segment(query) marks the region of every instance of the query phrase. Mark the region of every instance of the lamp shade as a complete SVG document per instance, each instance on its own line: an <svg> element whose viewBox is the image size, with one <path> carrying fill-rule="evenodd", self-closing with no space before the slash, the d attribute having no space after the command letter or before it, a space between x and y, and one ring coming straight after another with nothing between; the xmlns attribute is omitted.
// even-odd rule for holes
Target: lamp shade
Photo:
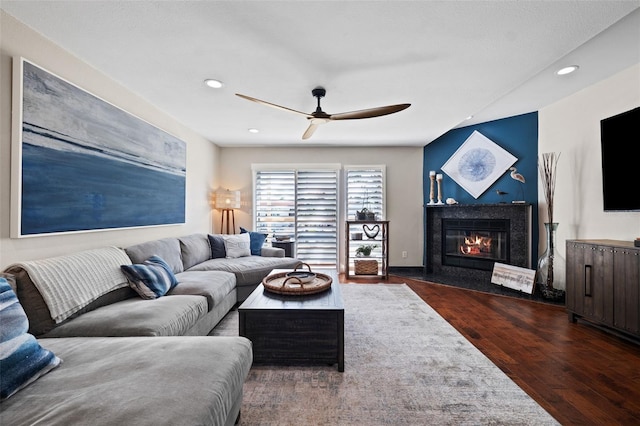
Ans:
<svg viewBox="0 0 640 426"><path fill-rule="evenodd" d="M239 190L232 191L228 190L220 190L216 192L216 196L215 207L218 209L239 209L241 206L241 194Z"/></svg>

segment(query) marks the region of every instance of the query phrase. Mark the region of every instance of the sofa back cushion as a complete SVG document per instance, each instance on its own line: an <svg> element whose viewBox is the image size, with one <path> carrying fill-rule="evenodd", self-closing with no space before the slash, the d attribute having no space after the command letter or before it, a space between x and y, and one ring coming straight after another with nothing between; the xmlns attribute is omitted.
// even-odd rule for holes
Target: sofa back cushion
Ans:
<svg viewBox="0 0 640 426"><path fill-rule="evenodd" d="M23 302L20 292L19 274L23 271L27 273L30 281L44 302L50 318L57 324L62 323L98 299L114 290L129 286L126 279L119 266L130 261L124 250L116 247L103 247L50 258L20 262L9 266L5 271L16 276L16 281L18 298Z"/></svg>
<svg viewBox="0 0 640 426"><path fill-rule="evenodd" d="M14 265L5 270L13 276L15 292L27 316L29 323L29 333L38 336L47 333L56 327L56 322L52 319L51 314L42 296L31 279L26 270L21 267ZM95 300L72 315L65 321L59 324L60 325L71 320L76 317L101 307L137 296L133 289L132 290L129 286L115 289L99 297Z"/></svg>
<svg viewBox="0 0 640 426"><path fill-rule="evenodd" d="M163 259L171 268L173 273L178 273L183 272L184 268L182 261L180 243L179 238L166 238L142 243L124 248L132 263L141 264L152 256L156 255Z"/></svg>
<svg viewBox="0 0 640 426"><path fill-rule="evenodd" d="M183 266L185 271L197 264L207 261L211 258L211 249L209 240L206 234L193 234L179 238Z"/></svg>

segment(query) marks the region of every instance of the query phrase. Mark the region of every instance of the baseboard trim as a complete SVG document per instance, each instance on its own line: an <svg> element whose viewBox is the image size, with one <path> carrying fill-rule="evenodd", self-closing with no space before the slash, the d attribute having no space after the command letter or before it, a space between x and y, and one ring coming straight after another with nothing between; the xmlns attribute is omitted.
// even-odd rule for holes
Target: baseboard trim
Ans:
<svg viewBox="0 0 640 426"><path fill-rule="evenodd" d="M395 274L404 275L408 274L417 275L422 275L424 272L424 266L390 266L388 269L389 274Z"/></svg>

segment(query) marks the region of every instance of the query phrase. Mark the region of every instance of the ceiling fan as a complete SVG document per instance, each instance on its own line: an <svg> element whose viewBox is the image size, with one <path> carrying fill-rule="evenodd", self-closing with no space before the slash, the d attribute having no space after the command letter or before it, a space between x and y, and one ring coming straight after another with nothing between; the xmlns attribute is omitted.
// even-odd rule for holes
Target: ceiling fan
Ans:
<svg viewBox="0 0 640 426"><path fill-rule="evenodd" d="M401 111L412 105L407 103L380 107L348 112L333 114L328 114L321 110L320 99L325 96L326 90L321 87L317 87L312 90L312 95L317 98L317 109L312 113L306 113L278 105L248 96L237 93L235 94L242 98L279 109L291 112L305 116L310 122L309 126L303 134L302 139L307 139L311 137L319 125L325 123L336 120L344 120L370 118L387 115Z"/></svg>

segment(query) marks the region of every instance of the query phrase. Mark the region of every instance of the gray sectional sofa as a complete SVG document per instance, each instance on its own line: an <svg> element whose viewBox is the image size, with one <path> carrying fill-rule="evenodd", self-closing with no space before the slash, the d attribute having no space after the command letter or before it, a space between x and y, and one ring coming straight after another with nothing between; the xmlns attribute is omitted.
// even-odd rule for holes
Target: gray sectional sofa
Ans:
<svg viewBox="0 0 640 426"><path fill-rule="evenodd" d="M37 337L40 344L63 360L62 364L0 404L0 424L17 424L233 424L238 416L242 398L242 386L252 364L251 342L242 337L217 337L207 336L219 321L239 302L245 299L272 269L293 268L300 262L296 259L284 257L284 249L263 247L260 255L229 258L212 255L213 235L193 234L182 237L155 240L124 248L106 247L43 260L17 263L4 270L29 321L29 332ZM162 297L146 300L133 291L119 268L121 263L141 264L151 256L161 257L171 269L179 283Z"/></svg>

